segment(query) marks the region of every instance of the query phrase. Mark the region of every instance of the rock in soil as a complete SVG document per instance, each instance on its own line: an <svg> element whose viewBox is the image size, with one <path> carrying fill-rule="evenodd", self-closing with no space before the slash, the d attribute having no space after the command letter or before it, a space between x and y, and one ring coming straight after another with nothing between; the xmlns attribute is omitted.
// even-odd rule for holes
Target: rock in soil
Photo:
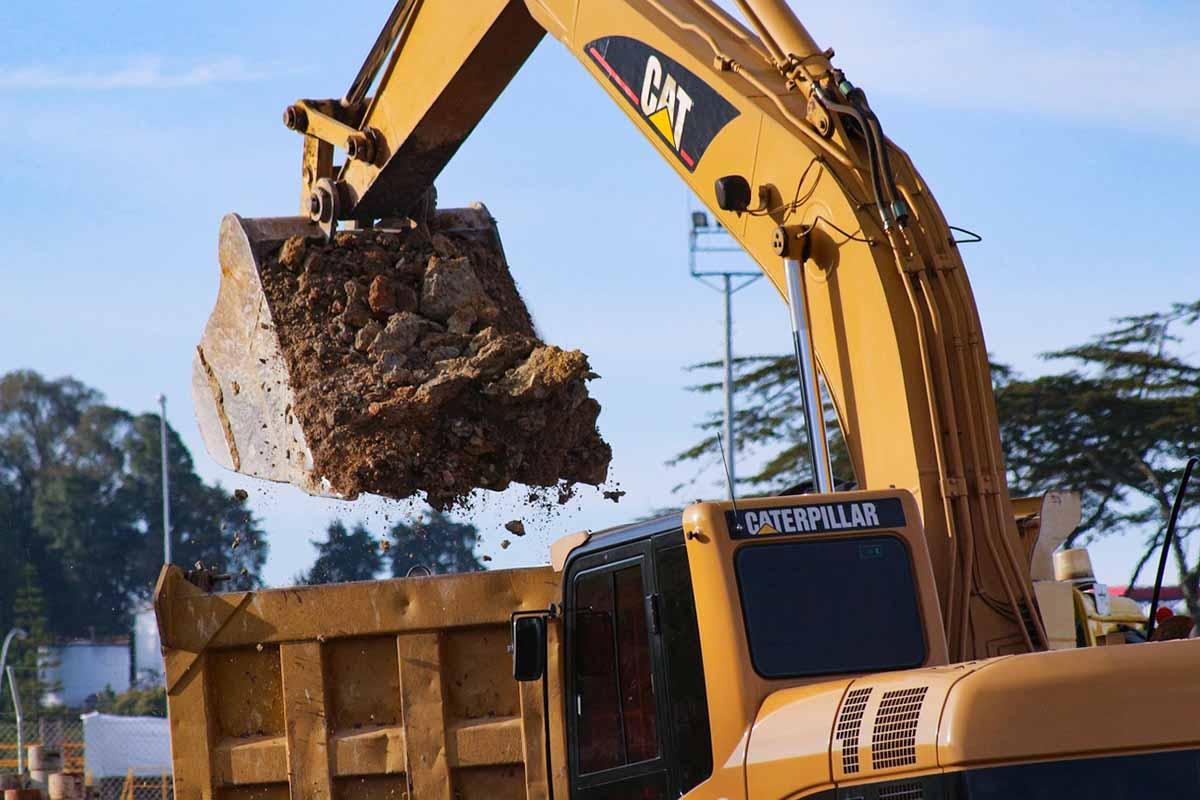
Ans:
<svg viewBox="0 0 1200 800"><path fill-rule="evenodd" d="M423 491L429 504L440 509L457 504L476 488L501 491L513 483L549 487L562 481L598 485L605 480L612 452L595 427L601 406L587 392L586 382L595 377L583 352L564 350L541 342L500 251L482 237L446 230L410 230L341 232L329 243L292 237L264 265L262 276L296 401L294 408L311 446L316 472L328 480L332 491L351 497L364 492L403 499Z"/></svg>

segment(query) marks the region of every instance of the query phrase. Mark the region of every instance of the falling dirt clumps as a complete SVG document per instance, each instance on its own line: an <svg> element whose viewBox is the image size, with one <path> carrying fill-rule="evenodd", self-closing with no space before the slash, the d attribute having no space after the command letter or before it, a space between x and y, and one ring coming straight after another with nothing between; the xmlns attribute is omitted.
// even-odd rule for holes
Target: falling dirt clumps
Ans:
<svg viewBox="0 0 1200 800"><path fill-rule="evenodd" d="M434 508L453 506L475 489L503 490L513 482L536 486L577 483L602 484L612 453L595 428L600 406L588 393L585 382L595 377L583 352L564 350L541 342L500 251L486 233L437 228L336 233L331 242L292 237L263 265L262 278L294 392L296 415L305 431L316 469L337 492L351 497L363 491L401 499L423 491Z"/></svg>

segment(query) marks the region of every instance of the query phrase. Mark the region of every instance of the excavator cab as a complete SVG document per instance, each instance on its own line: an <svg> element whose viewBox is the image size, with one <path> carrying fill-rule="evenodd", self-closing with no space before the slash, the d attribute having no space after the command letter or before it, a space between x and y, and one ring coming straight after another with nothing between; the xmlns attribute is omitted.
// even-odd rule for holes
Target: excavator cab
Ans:
<svg viewBox="0 0 1200 800"><path fill-rule="evenodd" d="M710 780L719 786L732 777L723 768L744 744L735 733L751 724L762 698L786 688L858 675L944 665L946 647L927 548L913 499L906 491L813 495L694 505L682 512L584 537L567 537L555 556L562 578L562 605L550 619L521 614L514 619L513 656L515 678L541 681L546 663L562 664L569 778L573 797L679 797ZM561 658L546 658L545 624L560 625Z"/></svg>
<svg viewBox="0 0 1200 800"><path fill-rule="evenodd" d="M1147 671L1180 688L1192 668L1189 644L1087 648L951 664L926 539L909 492L889 491L808 495L693 505L678 513L594 534L565 536L554 548L553 565L561 578L561 606L513 615L514 678L559 687L563 719L557 726L566 743L552 743L548 724L544 752L560 754L566 763L547 763L548 774L564 774L572 798L776 797L991 800L1059 795L1070 787L1110 797L1167 797L1169 787L1198 787L1195 748L1157 753L1166 742L1196 742L1185 718L1172 712L1173 703L1200 700L1196 690L1181 696L1141 692L1131 676ZM1129 726L1119 730L1101 720L1116 707Z"/></svg>

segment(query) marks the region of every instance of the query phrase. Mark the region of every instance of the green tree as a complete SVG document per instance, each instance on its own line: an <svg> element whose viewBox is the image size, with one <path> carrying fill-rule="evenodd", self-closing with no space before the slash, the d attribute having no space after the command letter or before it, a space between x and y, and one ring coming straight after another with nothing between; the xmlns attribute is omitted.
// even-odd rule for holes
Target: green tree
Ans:
<svg viewBox="0 0 1200 800"><path fill-rule="evenodd" d="M812 476L809 446L804 423L803 400L795 357L790 355L742 357L734 360L735 422L736 449L739 454L739 466L757 458L761 463L755 471L737 476L738 487L752 494L781 492L792 488L811 484ZM704 474L717 474L719 484L724 485L724 470L718 436L723 426L723 411L709 413L698 426L703 433L701 440L668 462L671 467L691 463L697 471L688 482L676 486L677 491L692 484ZM840 486L853 485L853 468L831 404L826 399L823 410L829 438L834 480ZM719 380L693 385L689 390L705 394L714 394L723 391L723 383ZM708 362L689 367L693 371L711 371L722 367L722 362Z"/></svg>
<svg viewBox="0 0 1200 800"><path fill-rule="evenodd" d="M34 534L33 509L40 476L51 473L71 458L69 440L84 411L99 402L98 394L72 378L48 381L32 371L16 371L0 377L0 511L4 516L0 521L4 534L0 541L4 551L0 560L0 628L7 630L12 624L14 594L20 582L21 565L29 562L41 566L46 560L47 543Z"/></svg>
<svg viewBox="0 0 1200 800"><path fill-rule="evenodd" d="M174 429L167 426L167 442L171 504L171 533L174 562L189 567L198 561L220 572L235 576L231 583L223 585L223 589L247 589L261 585L260 573L268 552L264 533L248 508L246 496L228 493L222 487L205 484L196 473L191 455ZM139 551L142 572L156 576L162 561L161 533L163 528L161 499L160 424L157 414L145 414L133 419L124 449L128 456L128 478L125 483L126 504L144 511L142 522L155 543Z"/></svg>
<svg viewBox="0 0 1200 800"><path fill-rule="evenodd" d="M20 565L32 564L45 600L48 632L54 637L127 634L133 605L149 596L162 562L162 529L159 421L157 415L134 415L103 403L101 394L70 378L48 380L33 371L15 371L0 377L0 522L6 534L0 538L0 629L11 624ZM263 534L243 501L199 480L190 456L176 433L168 428L168 455L176 561L188 565L197 561L237 574L241 585L255 584L265 557Z"/></svg>
<svg viewBox="0 0 1200 800"><path fill-rule="evenodd" d="M47 626L45 598L33 564L25 563L19 567L20 580L14 593L13 612L13 626L23 629L27 635L25 639L14 639L10 647L8 665L12 666L18 679L18 685L25 708L32 713L36 711L37 704L34 698L40 698L48 687L41 682L39 672L39 649L51 642ZM6 713L13 710L12 695L6 691L2 708Z"/></svg>
<svg viewBox="0 0 1200 800"><path fill-rule="evenodd" d="M1025 380L1005 369L996 370L997 402L1011 485L1015 492L1034 494L1056 487L1082 492L1085 518L1068 540L1067 546L1114 533L1136 533L1144 538L1141 556L1132 568L1129 583L1134 585L1161 548L1185 458L1200 449L1200 364L1188 358L1182 333L1200 318L1200 302L1176 305L1167 311L1118 319L1115 326L1085 344L1046 354L1045 359L1071 367L1063 372ZM1171 552L1191 614L1200 614L1200 565L1188 557L1188 541L1200 526L1200 484L1193 482Z"/></svg>
<svg viewBox="0 0 1200 800"><path fill-rule="evenodd" d="M102 713L120 716L142 716L167 717L167 704L165 688L155 687L143 689L134 688L117 695L109 686L96 696L95 710Z"/></svg>
<svg viewBox="0 0 1200 800"><path fill-rule="evenodd" d="M437 574L479 571L486 568L475 551L479 538L478 531L473 525L455 522L440 511L433 510L411 523L401 522L392 527L390 535L393 542L388 551L391 561L391 574L396 577L406 577L414 567L424 567Z"/></svg>
<svg viewBox="0 0 1200 800"><path fill-rule="evenodd" d="M383 559L378 545L362 523L358 523L349 531L341 521L334 520L328 527L324 541L311 540L312 544L317 547L318 555L311 569L297 576L294 582L307 585L369 580L374 579L383 568Z"/></svg>
<svg viewBox="0 0 1200 800"><path fill-rule="evenodd" d="M1200 448L1200 364L1188 358L1183 333L1200 320L1200 302L1175 305L1166 311L1122 318L1109 330L1082 345L1046 354L1046 360L1067 369L1027 380L1002 365L993 365L993 378L1010 485L1014 494L1038 494L1055 488L1082 492L1085 517L1067 544L1085 543L1094 537L1118 533L1143 536L1141 555L1132 568L1129 583L1134 584L1161 547L1180 473L1187 456ZM789 355L743 358L736 363L738 446L743 453L765 454L763 468L738 480L740 485L759 491L778 491L809 479L808 456L794 362ZM1200 614L1200 564L1189 560L1188 541L1200 527L1200 483L1196 481L1171 552L1192 614ZM715 436L722 418L712 413L699 425L706 437L670 463L693 463L704 469L721 466ZM832 438L835 478L849 478L847 458L834 433ZM712 381L693 388L704 393L716 393L722 384ZM719 364L699 364L697 369L714 369Z"/></svg>

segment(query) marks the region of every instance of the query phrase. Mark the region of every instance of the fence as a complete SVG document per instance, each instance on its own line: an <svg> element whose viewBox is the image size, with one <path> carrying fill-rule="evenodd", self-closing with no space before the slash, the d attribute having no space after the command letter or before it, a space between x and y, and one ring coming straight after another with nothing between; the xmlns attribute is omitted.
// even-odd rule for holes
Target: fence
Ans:
<svg viewBox="0 0 1200 800"><path fill-rule="evenodd" d="M23 732L25 745L40 744L59 751L62 756L64 771L84 772L97 800L173 800L169 740L169 727L166 719L147 717L120 717L93 713L82 716L26 719ZM17 766L17 730L15 720L11 715L0 715L0 772L13 772Z"/></svg>
<svg viewBox="0 0 1200 800"><path fill-rule="evenodd" d="M47 717L31 719L26 718L24 725L24 745L39 744L59 751L63 757L63 770L81 772L85 769L82 719L75 717ZM0 715L0 772L14 772L17 767L17 725L13 715Z"/></svg>
<svg viewBox="0 0 1200 800"><path fill-rule="evenodd" d="M82 716L85 748L85 763L100 800L169 800L171 769L169 727L167 719L148 717L124 717L93 713Z"/></svg>

